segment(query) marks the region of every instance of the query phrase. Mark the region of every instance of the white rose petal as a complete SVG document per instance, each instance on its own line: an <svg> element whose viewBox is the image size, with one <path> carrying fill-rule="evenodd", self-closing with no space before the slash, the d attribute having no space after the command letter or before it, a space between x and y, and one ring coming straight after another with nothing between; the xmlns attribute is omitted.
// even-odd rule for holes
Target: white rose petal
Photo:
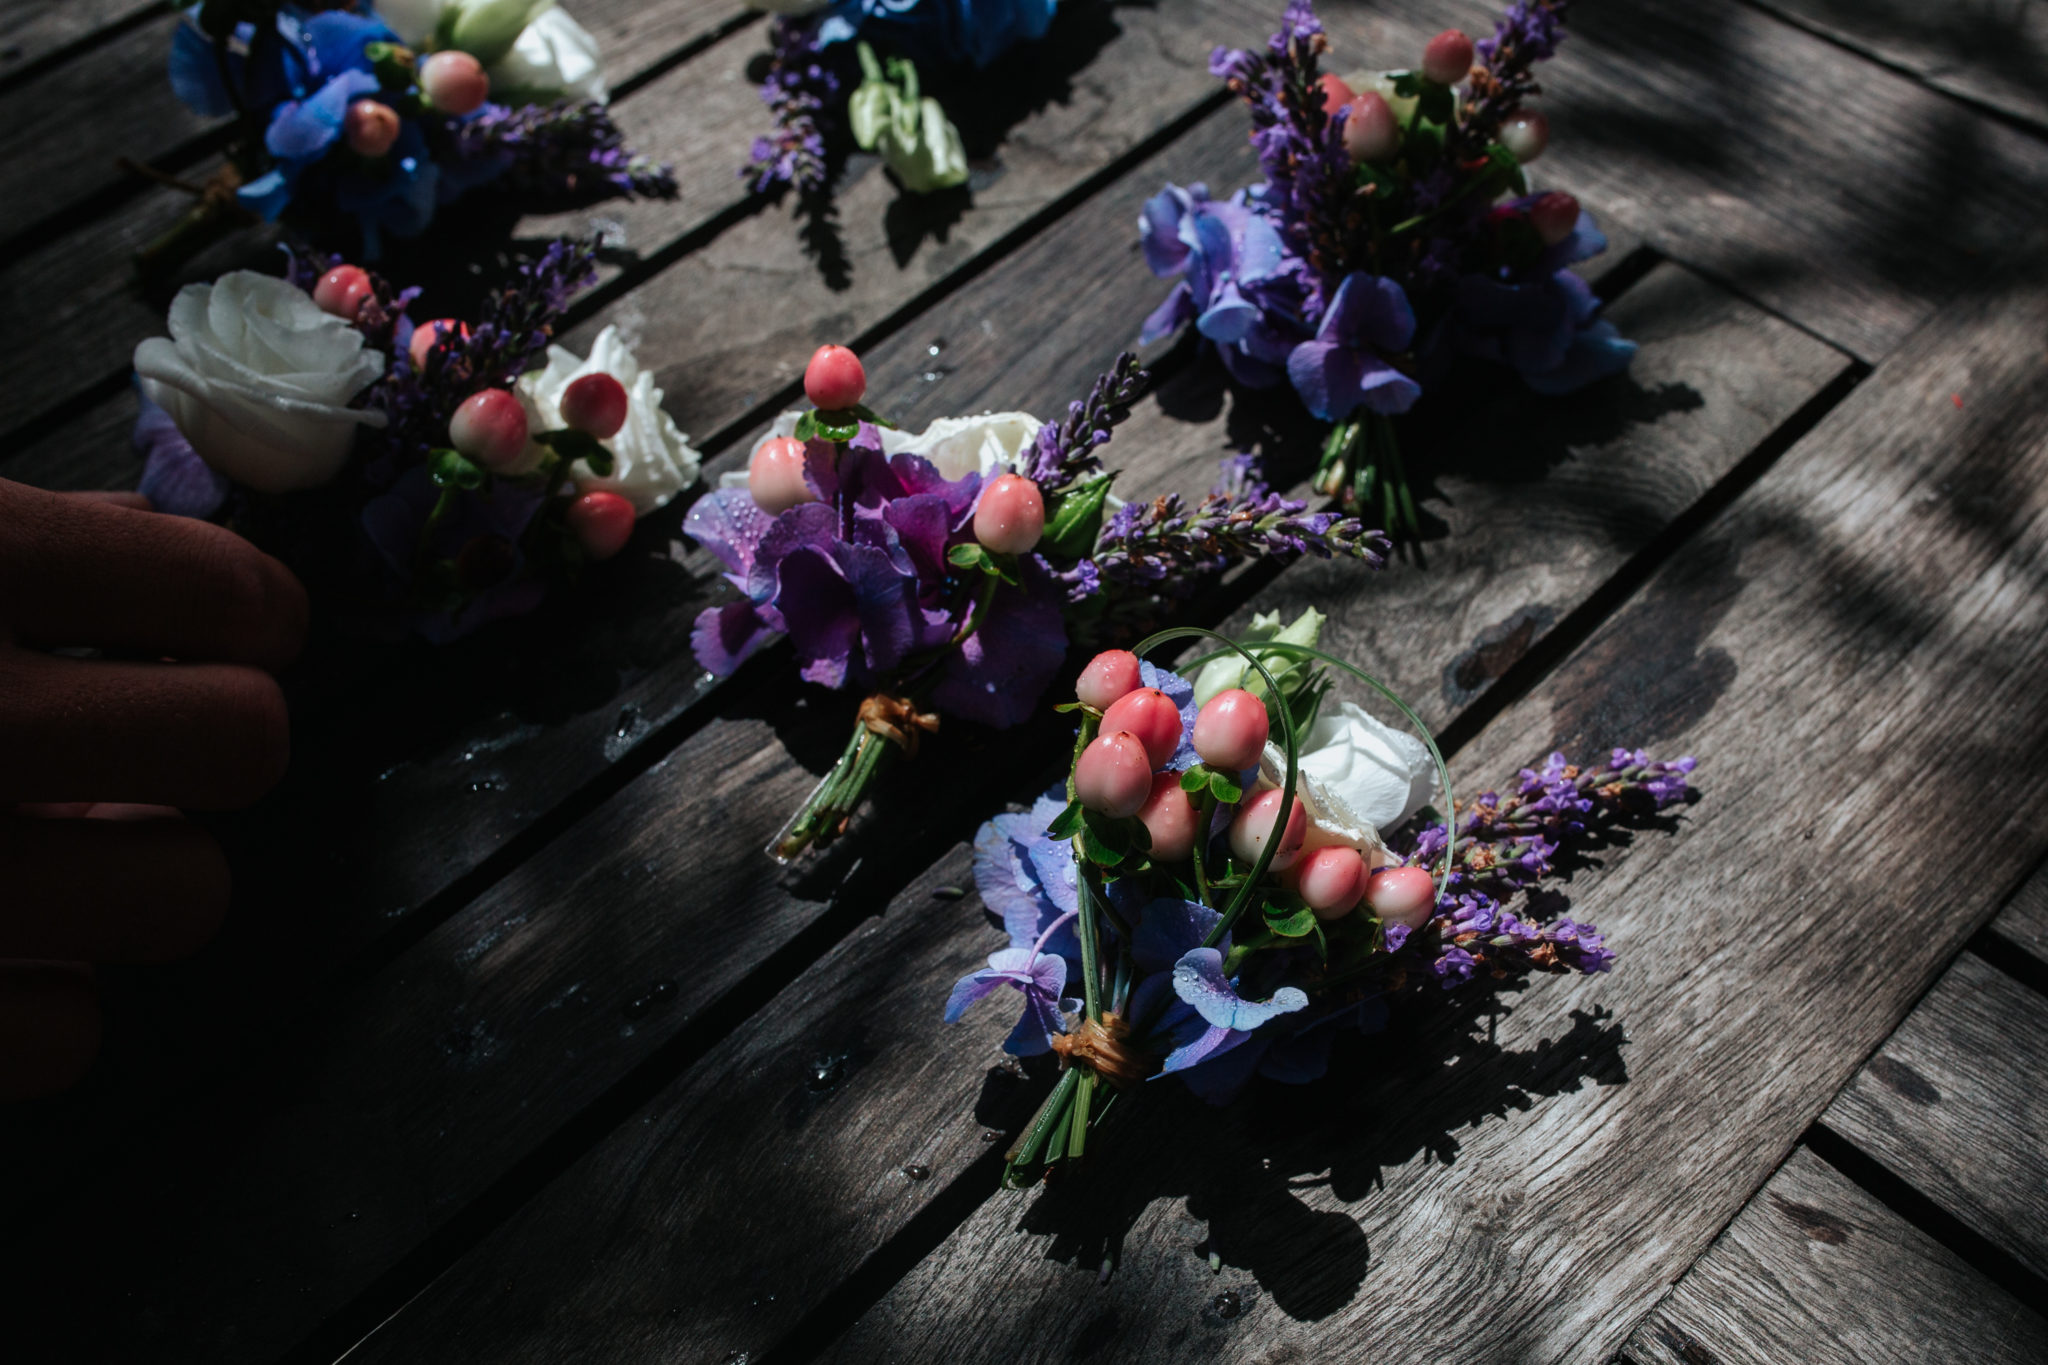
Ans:
<svg viewBox="0 0 2048 1365"><path fill-rule="evenodd" d="M577 492L611 491L625 496L642 516L660 507L697 480L702 458L662 407L663 393L614 328L608 326L597 338L588 358L579 358L561 346L549 347L546 369L521 376L516 389L526 407L530 429L538 433L563 427L559 404L568 384L586 374L609 373L627 390L629 402L625 425L605 443L615 459L612 475L600 479L581 461L571 471ZM526 461L537 464L543 452L530 445Z"/></svg>
<svg viewBox="0 0 2048 1365"><path fill-rule="evenodd" d="M1006 412L937 420L916 435L885 428L881 430L882 447L887 454L909 453L923 456L950 482L971 473L1018 472L1026 462L1024 455L1044 423L1024 412Z"/></svg>
<svg viewBox="0 0 2048 1365"><path fill-rule="evenodd" d="M1385 724L1353 702L1324 707L1301 744L1297 792L1309 818L1305 848L1344 845L1364 851L1382 846L1379 831L1397 826L1435 797L1437 770L1425 745L1414 736ZM1269 744L1261 769L1262 779L1277 787L1285 775L1285 754L1278 746Z"/></svg>
<svg viewBox="0 0 2048 1365"><path fill-rule="evenodd" d="M397 34L401 42L410 47L419 48L433 35L449 0L378 0L375 8L377 17Z"/></svg>
<svg viewBox="0 0 2048 1365"><path fill-rule="evenodd" d="M509 53L489 69L492 99L502 103L543 103L563 98L603 103L609 99L597 39L561 8L550 8L539 15L520 34Z"/></svg>
<svg viewBox="0 0 2048 1365"><path fill-rule="evenodd" d="M320 310L307 293L284 280L250 271L235 271L210 284L186 285L174 299L167 321L172 337L147 339L135 349L134 366L146 395L168 412L193 449L210 467L237 483L263 493L314 488L331 480L345 464L360 426L383 427L386 414L347 407L349 400L384 373L385 355L367 348L362 334L344 320Z"/></svg>

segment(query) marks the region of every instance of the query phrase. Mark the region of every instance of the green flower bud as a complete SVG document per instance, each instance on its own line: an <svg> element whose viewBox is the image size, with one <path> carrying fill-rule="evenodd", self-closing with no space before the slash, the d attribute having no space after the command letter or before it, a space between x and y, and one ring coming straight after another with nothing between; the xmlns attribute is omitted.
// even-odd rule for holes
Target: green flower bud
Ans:
<svg viewBox="0 0 2048 1365"><path fill-rule="evenodd" d="M1312 607L1306 609L1294 622L1283 627L1278 612L1256 614L1252 625L1239 636L1239 643L1247 646L1268 641L1312 647L1317 644L1326 616ZM1199 707L1224 691L1239 687L1263 698L1266 690L1259 674L1234 653L1206 664L1194 680L1194 703ZM1312 679L1314 661L1275 654L1258 655L1285 697L1291 699Z"/></svg>
<svg viewBox="0 0 2048 1365"><path fill-rule="evenodd" d="M439 29L444 45L469 53L486 67L496 64L509 54L523 30L541 13L553 4L555 0L456 0L441 13Z"/></svg>

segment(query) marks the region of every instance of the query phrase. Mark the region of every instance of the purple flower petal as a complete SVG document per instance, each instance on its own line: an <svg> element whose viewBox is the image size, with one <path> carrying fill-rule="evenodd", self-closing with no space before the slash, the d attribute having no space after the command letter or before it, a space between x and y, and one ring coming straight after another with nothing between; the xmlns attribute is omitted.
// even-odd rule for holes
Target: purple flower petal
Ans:
<svg viewBox="0 0 2048 1365"><path fill-rule="evenodd" d="M1239 996L1223 973L1223 955L1217 948L1195 948L1183 956L1173 967L1174 992L1212 1026L1247 1032L1283 1015L1307 1008L1307 995L1296 987L1281 987L1267 1001L1248 1001Z"/></svg>

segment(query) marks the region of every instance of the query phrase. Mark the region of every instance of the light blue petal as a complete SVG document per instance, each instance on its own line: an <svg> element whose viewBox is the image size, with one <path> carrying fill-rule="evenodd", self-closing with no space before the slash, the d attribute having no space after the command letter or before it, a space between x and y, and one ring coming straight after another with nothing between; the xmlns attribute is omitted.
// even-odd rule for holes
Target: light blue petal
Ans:
<svg viewBox="0 0 2048 1365"><path fill-rule="evenodd" d="M1260 1002L1241 999L1223 974L1223 954L1215 948L1197 948L1184 955L1173 967L1173 982L1176 994L1212 1026L1248 1032L1278 1017L1307 1007L1307 995L1296 987L1281 987L1270 1000Z"/></svg>

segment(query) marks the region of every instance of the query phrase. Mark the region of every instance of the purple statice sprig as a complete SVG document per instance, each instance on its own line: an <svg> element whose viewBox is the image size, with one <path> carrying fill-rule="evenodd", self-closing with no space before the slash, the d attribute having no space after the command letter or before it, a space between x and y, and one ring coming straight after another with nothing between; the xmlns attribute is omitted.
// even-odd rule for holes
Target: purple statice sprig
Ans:
<svg viewBox="0 0 2048 1365"><path fill-rule="evenodd" d="M1114 428L1129 416L1129 409L1151 378L1132 352L1121 352L1109 370L1098 377L1086 399L1072 402L1065 420L1047 424L1039 430L1025 476L1048 492L1057 492L1105 472L1097 451L1111 440Z"/></svg>
<svg viewBox="0 0 2048 1365"><path fill-rule="evenodd" d="M1242 559L1292 560L1302 555L1357 558L1372 568L1383 567L1390 544L1382 532L1366 528L1358 519L1331 512L1310 512L1305 502L1287 498L1269 487L1257 456L1242 454L1225 459L1220 478L1209 494L1191 510L1176 493L1144 503L1127 503L1110 516L1094 559L1105 588L1118 593L1181 598L1193 592L1199 581Z"/></svg>
<svg viewBox="0 0 2048 1365"><path fill-rule="evenodd" d="M623 197L674 200L680 192L672 169L626 147L624 136L602 103L565 100L553 104L512 107L488 104L476 117L455 126L459 152L468 161L487 162L497 158L507 163L506 184L520 193L577 198Z"/></svg>
<svg viewBox="0 0 2048 1365"><path fill-rule="evenodd" d="M804 195L823 191L829 175L827 139L837 132L843 77L818 45L814 25L796 17L777 18L770 33L773 52L767 76L760 88L760 96L774 113L775 130L754 141L750 162L740 173L755 194L767 194L786 184Z"/></svg>
<svg viewBox="0 0 2048 1365"><path fill-rule="evenodd" d="M544 356L572 296L596 281L596 242L560 238L515 268L509 280L485 299L475 325L465 334L446 335L427 353L424 366L416 367L406 349L394 346L391 370L371 391L369 405L385 411L391 419L377 439L383 451L410 466L443 442L449 419L458 405L481 387L508 387Z"/></svg>
<svg viewBox="0 0 2048 1365"><path fill-rule="evenodd" d="M1513 793L1480 793L1459 818L1457 851L1432 923L1413 933L1398 925L1388 927L1386 945L1392 954L1411 944L1430 957L1432 977L1449 988L1483 973L1499 977L1523 970L1603 972L1614 958L1596 929L1564 917L1545 924L1505 909L1503 904L1553 871L1557 854L1620 824L1663 810L1685 799L1696 760L1690 757L1655 762L1644 751L1616 748L1604 764L1581 767L1552 752L1539 767L1522 769ZM1438 821L1414 833L1406 851L1409 861L1427 867L1441 860L1447 837L1447 825Z"/></svg>
<svg viewBox="0 0 2048 1365"><path fill-rule="evenodd" d="M1516 0L1499 18L1493 34L1475 44L1475 70L1469 81L1464 116L1450 134L1456 156L1476 156L1497 136L1504 120L1527 99L1541 92L1533 73L1534 65L1553 57L1562 38L1570 0Z"/></svg>

